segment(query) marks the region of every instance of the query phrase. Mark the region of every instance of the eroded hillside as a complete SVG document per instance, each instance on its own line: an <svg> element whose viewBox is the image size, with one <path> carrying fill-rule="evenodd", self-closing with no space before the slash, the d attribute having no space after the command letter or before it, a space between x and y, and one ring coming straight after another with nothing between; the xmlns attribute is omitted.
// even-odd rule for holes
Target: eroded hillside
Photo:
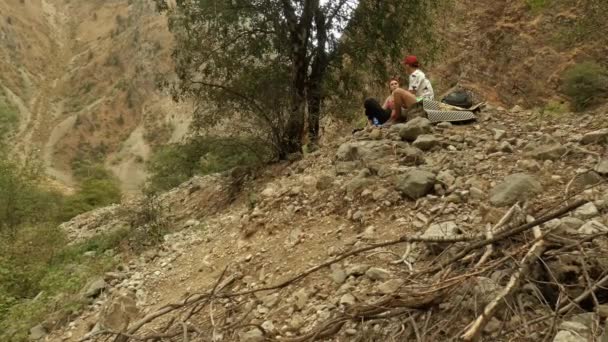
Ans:
<svg viewBox="0 0 608 342"><path fill-rule="evenodd" d="M0 64L0 80L4 100L21 112L14 151L22 155L33 153L44 161L49 176L68 186L74 185L72 171L80 163L103 163L119 177L125 190L137 190L145 178L143 163L149 156L151 148L180 137L187 126L187 111L182 112L169 98L156 90L155 76L171 70L170 53L171 40L163 17L157 16L150 4L144 1L17 1L0 1L2 44Z"/></svg>

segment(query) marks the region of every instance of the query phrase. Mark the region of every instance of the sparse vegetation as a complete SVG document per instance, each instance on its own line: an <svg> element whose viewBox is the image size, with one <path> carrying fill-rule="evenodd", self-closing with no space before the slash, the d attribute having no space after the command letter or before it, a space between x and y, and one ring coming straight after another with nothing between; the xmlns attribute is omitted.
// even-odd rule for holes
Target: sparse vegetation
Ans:
<svg viewBox="0 0 608 342"><path fill-rule="evenodd" d="M11 106L5 103L1 96L0 99L0 143L16 128L19 122L19 116L17 110Z"/></svg>
<svg viewBox="0 0 608 342"><path fill-rule="evenodd" d="M552 2L552 0L526 0L526 4L533 12L537 12L542 10L548 7Z"/></svg>
<svg viewBox="0 0 608 342"><path fill-rule="evenodd" d="M148 169L151 175L148 181L146 192L154 193L166 190L176 186L197 174L207 174L224 171L237 166L254 166L267 161L270 154L268 147L257 141L253 141L241 138L202 137L202 138L193 139L184 144L176 144L163 147L156 152L148 163Z"/></svg>
<svg viewBox="0 0 608 342"><path fill-rule="evenodd" d="M567 70L564 74L563 79L563 92L571 98L573 107L577 111L583 110L596 103L599 98L605 97L608 92L608 70L604 67L594 62L585 62L576 65Z"/></svg>

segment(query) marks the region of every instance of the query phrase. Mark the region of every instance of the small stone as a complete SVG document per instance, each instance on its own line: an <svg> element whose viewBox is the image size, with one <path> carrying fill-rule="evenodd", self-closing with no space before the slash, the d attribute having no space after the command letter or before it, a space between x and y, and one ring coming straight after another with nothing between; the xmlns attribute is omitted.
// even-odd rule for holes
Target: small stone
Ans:
<svg viewBox="0 0 608 342"><path fill-rule="evenodd" d="M606 232L608 232L608 227L596 221L591 221L586 223L577 230L581 234L591 235Z"/></svg>
<svg viewBox="0 0 608 342"><path fill-rule="evenodd" d="M553 143L555 144L545 145L541 146L525 154L529 157L540 160L557 160L561 158L566 154L567 150L565 147L558 143Z"/></svg>
<svg viewBox="0 0 608 342"><path fill-rule="evenodd" d="M588 342L588 339L577 334L571 332L569 331L563 330L558 332L553 340L553 342Z"/></svg>
<svg viewBox="0 0 608 342"><path fill-rule="evenodd" d="M437 124L437 127L443 129L448 129L454 126L449 122L441 122Z"/></svg>
<svg viewBox="0 0 608 342"><path fill-rule="evenodd" d="M596 311L600 318L607 319L608 317L608 304L604 304L596 307Z"/></svg>
<svg viewBox="0 0 608 342"><path fill-rule="evenodd" d="M345 330L345 333L350 336L355 336L357 334L357 330L352 328L350 328Z"/></svg>
<svg viewBox="0 0 608 342"><path fill-rule="evenodd" d="M480 200L485 198L486 194L485 192L475 187L471 187L469 190L469 192L471 196L471 198L475 199Z"/></svg>
<svg viewBox="0 0 608 342"><path fill-rule="evenodd" d="M403 280L397 279L392 279L383 283L378 286L378 290L383 294L391 294L397 292L399 289L403 284Z"/></svg>
<svg viewBox="0 0 608 342"><path fill-rule="evenodd" d="M300 289L300 290L296 292L293 296L295 305L298 310L302 310L306 305L308 301L308 295L305 289Z"/></svg>
<svg viewBox="0 0 608 342"><path fill-rule="evenodd" d="M597 208L594 203L590 202L578 208L574 211L574 217L578 218L582 220L585 220L593 218L599 215L599 212Z"/></svg>
<svg viewBox="0 0 608 342"><path fill-rule="evenodd" d="M424 196L431 192L435 183L435 176L433 173L423 170L415 169L408 172L397 180L396 188L404 195L414 200Z"/></svg>
<svg viewBox="0 0 608 342"><path fill-rule="evenodd" d="M89 284L86 288L84 295L85 298L94 298L96 297L100 294L106 289L108 285L103 278L98 278L89 283Z"/></svg>
<svg viewBox="0 0 608 342"><path fill-rule="evenodd" d="M603 159L594 167L594 171L602 175L608 175L608 159Z"/></svg>
<svg viewBox="0 0 608 342"><path fill-rule="evenodd" d="M347 293L348 294L345 294L341 297L339 302L341 305L352 306L354 305L356 301L355 297L351 294Z"/></svg>
<svg viewBox="0 0 608 342"><path fill-rule="evenodd" d="M342 284L346 280L347 276L346 272L342 269L342 267L336 264L332 264L330 268L331 272L330 276L334 282L338 284Z"/></svg>
<svg viewBox="0 0 608 342"><path fill-rule="evenodd" d="M419 135L415 141L413 142L413 146L423 151L428 151L439 145L440 143L439 139L435 136L431 134L422 134L424 135Z"/></svg>
<svg viewBox="0 0 608 342"><path fill-rule="evenodd" d="M459 229L455 222L451 221L443 222L436 224L432 224L425 232L422 236L423 238L438 237L452 237L459 234Z"/></svg>
<svg viewBox="0 0 608 342"><path fill-rule="evenodd" d="M249 330L240 334L240 341L243 342L261 342L265 341L265 338L263 332L257 328L256 328Z"/></svg>
<svg viewBox="0 0 608 342"><path fill-rule="evenodd" d="M578 230L584 223L582 220L574 217L566 217L559 220L559 229L565 232L574 232Z"/></svg>
<svg viewBox="0 0 608 342"><path fill-rule="evenodd" d="M374 140L378 140L382 139L382 133L380 129L374 128L370 133L369 135L370 139Z"/></svg>
<svg viewBox="0 0 608 342"><path fill-rule="evenodd" d="M40 324L35 326L30 329L29 339L34 341L39 340L45 337L48 333L44 327Z"/></svg>
<svg viewBox="0 0 608 342"><path fill-rule="evenodd" d="M606 142L608 139L608 128L604 128L604 129L597 130L586 134L582 137L581 142L583 144L594 144Z"/></svg>
<svg viewBox="0 0 608 342"><path fill-rule="evenodd" d="M536 172L541 170L541 165L536 161L535 160L523 159L524 160L520 160L516 163L517 167L524 170Z"/></svg>
<svg viewBox="0 0 608 342"><path fill-rule="evenodd" d="M346 269L346 272L347 276L360 276L365 274L370 267L369 265L361 264L355 264L357 265L352 265Z"/></svg>
<svg viewBox="0 0 608 342"><path fill-rule="evenodd" d="M506 137L506 131L504 130L497 129L493 129L494 133L494 139L497 141L499 141Z"/></svg>
<svg viewBox="0 0 608 342"><path fill-rule="evenodd" d="M91 258L96 256L97 255L96 251L88 251L83 253L83 256Z"/></svg>
<svg viewBox="0 0 608 342"><path fill-rule="evenodd" d="M542 191L542 187L538 181L533 176L523 173L518 173L506 177L502 183L493 188L490 192L490 202L495 206L499 207L512 205L519 201L523 201L531 198Z"/></svg>
<svg viewBox="0 0 608 342"><path fill-rule="evenodd" d="M584 334L588 332L590 329L589 327L582 323L574 321L565 321L567 322L562 322L559 326L560 331L561 330L565 330L575 332L580 334Z"/></svg>
<svg viewBox="0 0 608 342"><path fill-rule="evenodd" d="M504 141L498 145L498 151L506 153L512 153L514 152L514 148L513 147L509 142L505 141Z"/></svg>
<svg viewBox="0 0 608 342"><path fill-rule="evenodd" d="M261 326L267 332L274 333L276 329L272 321L268 321L263 322Z"/></svg>
<svg viewBox="0 0 608 342"><path fill-rule="evenodd" d="M366 271L365 275L372 280L376 281L379 280L384 280L388 279L391 275L392 274L388 271L384 269L375 267L372 267Z"/></svg>
<svg viewBox="0 0 608 342"><path fill-rule="evenodd" d="M263 190L261 194L261 195L265 197L270 198L277 196L277 189L276 191L274 187L269 186Z"/></svg>

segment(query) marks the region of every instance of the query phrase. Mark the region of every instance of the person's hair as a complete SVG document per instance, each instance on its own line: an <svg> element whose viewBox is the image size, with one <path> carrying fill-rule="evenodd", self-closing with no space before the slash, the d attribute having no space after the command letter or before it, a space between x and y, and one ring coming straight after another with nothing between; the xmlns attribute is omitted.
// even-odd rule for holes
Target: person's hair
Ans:
<svg viewBox="0 0 608 342"><path fill-rule="evenodd" d="M388 82L389 90L390 88L390 86L391 82L396 81L398 84L399 87L401 84L400 78L398 76L394 76L390 78Z"/></svg>

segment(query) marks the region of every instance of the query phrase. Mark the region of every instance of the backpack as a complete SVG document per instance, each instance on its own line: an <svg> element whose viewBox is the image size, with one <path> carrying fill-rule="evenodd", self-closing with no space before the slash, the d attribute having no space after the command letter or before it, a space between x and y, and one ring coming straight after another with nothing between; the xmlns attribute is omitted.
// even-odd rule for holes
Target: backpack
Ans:
<svg viewBox="0 0 608 342"><path fill-rule="evenodd" d="M462 90L458 90L451 93L446 96L442 99L442 102L454 106L464 108L470 108L473 104L472 99L468 92Z"/></svg>

